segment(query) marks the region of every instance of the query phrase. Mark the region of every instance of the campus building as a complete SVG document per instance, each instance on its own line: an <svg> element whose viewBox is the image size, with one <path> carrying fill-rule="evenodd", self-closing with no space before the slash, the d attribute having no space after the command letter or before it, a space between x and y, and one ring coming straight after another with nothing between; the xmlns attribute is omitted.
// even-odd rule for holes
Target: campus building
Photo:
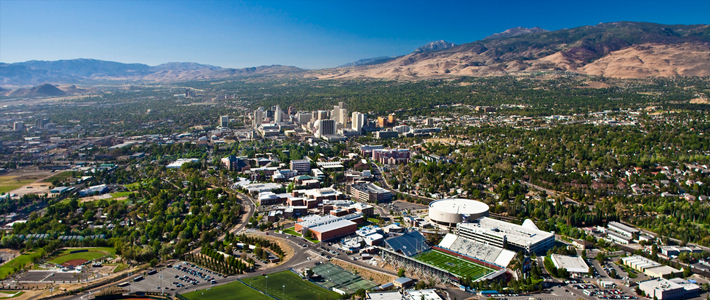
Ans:
<svg viewBox="0 0 710 300"><path fill-rule="evenodd" d="M355 199L360 201L376 203L390 201L393 196L391 192L378 186L371 183L359 183L357 184L353 184L348 186L349 192L354 200Z"/></svg>
<svg viewBox="0 0 710 300"><path fill-rule="evenodd" d="M457 224L457 231L458 235L483 243L511 250L516 252L521 251L528 253L544 254L548 250L554 246L554 233L539 230L534 224L524 226L484 217L469 223L461 223Z"/></svg>
<svg viewBox="0 0 710 300"><path fill-rule="evenodd" d="M660 278L639 282L639 289L645 293L650 298L661 300L686 299L697 297L700 292L700 287L682 279L671 279L671 280Z"/></svg>

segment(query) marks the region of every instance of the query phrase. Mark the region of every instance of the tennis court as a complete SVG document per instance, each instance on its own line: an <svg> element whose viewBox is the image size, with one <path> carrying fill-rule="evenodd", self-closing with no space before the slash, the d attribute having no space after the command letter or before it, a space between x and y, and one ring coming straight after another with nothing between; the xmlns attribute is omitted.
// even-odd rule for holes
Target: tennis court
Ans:
<svg viewBox="0 0 710 300"><path fill-rule="evenodd" d="M322 264L310 269L316 274L320 276L323 280L314 281L316 284L329 290L334 287L349 293L353 293L360 289L368 290L378 285L365 279L357 275L351 273L338 266L331 264Z"/></svg>
<svg viewBox="0 0 710 300"><path fill-rule="evenodd" d="M435 266L448 271L452 273L463 277L467 276L473 280L474 280L495 271L495 269L486 267L482 265L466 260L462 258L453 256L437 250L429 250L414 257L415 259Z"/></svg>

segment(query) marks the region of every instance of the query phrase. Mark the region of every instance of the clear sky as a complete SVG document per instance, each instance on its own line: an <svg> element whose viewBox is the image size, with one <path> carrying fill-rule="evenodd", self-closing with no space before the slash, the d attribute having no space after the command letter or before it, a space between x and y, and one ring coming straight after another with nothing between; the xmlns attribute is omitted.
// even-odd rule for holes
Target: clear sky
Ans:
<svg viewBox="0 0 710 300"><path fill-rule="evenodd" d="M51 60L85 58L154 65L172 61L193 62L236 68L275 64L290 65L305 68L327 68L369 57L404 55L426 43L441 39L458 44L471 42L512 27L540 27L551 30L618 21L639 21L669 24L710 24L710 0L638 1L569 0L561 1L512 1L498 0L476 1L370 1L366 0L300 1L210 1L86 0L76 1L0 0L0 61L8 63L32 60Z"/></svg>

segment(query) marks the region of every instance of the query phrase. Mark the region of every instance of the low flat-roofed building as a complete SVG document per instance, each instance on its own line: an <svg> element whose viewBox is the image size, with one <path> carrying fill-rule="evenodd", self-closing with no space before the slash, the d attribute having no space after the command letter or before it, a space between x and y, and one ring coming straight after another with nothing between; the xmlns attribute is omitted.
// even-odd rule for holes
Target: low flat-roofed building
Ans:
<svg viewBox="0 0 710 300"><path fill-rule="evenodd" d="M589 272L589 267L586 263L581 257L575 256L568 256L555 254L551 254L551 259L556 268L560 269L561 268L566 269L569 273L586 274Z"/></svg>
<svg viewBox="0 0 710 300"><path fill-rule="evenodd" d="M425 290L407 290L403 293L404 299L409 300L442 300L442 298L437 294L435 289L427 289Z"/></svg>
<svg viewBox="0 0 710 300"><path fill-rule="evenodd" d="M307 228L312 232L312 236L320 241L326 241L345 236L352 234L357 230L357 223L348 220L341 219L337 220L337 221L310 228Z"/></svg>
<svg viewBox="0 0 710 300"><path fill-rule="evenodd" d="M668 279L676 277L680 275L682 275L682 271L679 270L671 267L663 265L663 266L648 268L644 271L644 274L650 277L655 278L664 278Z"/></svg>
<svg viewBox="0 0 710 300"><path fill-rule="evenodd" d="M692 253L702 253L702 249L698 247L690 246L682 247L684 246L661 246L660 249L662 254L663 254L670 257L671 256L676 256L680 254L685 252Z"/></svg>
<svg viewBox="0 0 710 300"><path fill-rule="evenodd" d="M625 257L621 258L622 263L627 266L631 267L631 268L644 273L646 269L653 268L661 266L661 264L646 258L638 255L633 255L635 256Z"/></svg>
<svg viewBox="0 0 710 300"><path fill-rule="evenodd" d="M629 244L632 240L632 238L625 236L613 231L607 231L607 236L606 236L608 241L620 244Z"/></svg>
<svg viewBox="0 0 710 300"><path fill-rule="evenodd" d="M640 231L637 229L627 225L617 222L611 221L613 222L609 222L607 227L611 230L612 230L622 235L632 238L638 237L638 235Z"/></svg>
<svg viewBox="0 0 710 300"><path fill-rule="evenodd" d="M399 294L401 293L394 291L396 292L367 292L367 297L364 299L373 300L402 300L403 298L402 294Z"/></svg>
<svg viewBox="0 0 710 300"><path fill-rule="evenodd" d="M357 199L364 202L370 202L375 203L389 201L391 200L393 196L391 192L374 184L370 183L357 183L348 186L348 190L351 195L353 199Z"/></svg>
<svg viewBox="0 0 710 300"><path fill-rule="evenodd" d="M648 297L660 300L685 299L696 297L700 293L700 288L698 285L690 283L681 279L675 279L669 280L662 278L657 278L655 279L639 282L639 289L643 291Z"/></svg>
<svg viewBox="0 0 710 300"><path fill-rule="evenodd" d="M393 281L394 286L400 288L405 288L411 286L414 282L414 280L406 277L399 277Z"/></svg>

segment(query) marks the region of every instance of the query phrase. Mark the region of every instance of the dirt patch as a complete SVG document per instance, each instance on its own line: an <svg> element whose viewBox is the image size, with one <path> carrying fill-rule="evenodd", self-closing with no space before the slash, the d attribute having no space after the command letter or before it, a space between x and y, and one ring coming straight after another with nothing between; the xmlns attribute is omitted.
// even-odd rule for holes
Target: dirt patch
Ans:
<svg viewBox="0 0 710 300"><path fill-rule="evenodd" d="M88 261L84 259L75 259L66 262L62 264L62 266L69 267L74 267L79 266Z"/></svg>
<svg viewBox="0 0 710 300"><path fill-rule="evenodd" d="M588 88L597 89L608 88L612 86L608 84L603 82L594 81L585 82L587 83L585 84L587 85L579 86L579 88Z"/></svg>
<svg viewBox="0 0 710 300"><path fill-rule="evenodd" d="M707 100L709 99L702 97L698 98L695 98L690 100L689 103L694 104L710 104L710 101Z"/></svg>
<svg viewBox="0 0 710 300"><path fill-rule="evenodd" d="M50 192L51 183L41 182L34 182L36 183L31 183L23 186L12 191L12 193L17 195L19 197L30 194L49 194Z"/></svg>
<svg viewBox="0 0 710 300"><path fill-rule="evenodd" d="M365 279L368 279L380 285L392 282L398 277L391 275L376 271L355 265L339 259L332 259L331 262L333 264L339 266L348 271L354 274L356 274Z"/></svg>

